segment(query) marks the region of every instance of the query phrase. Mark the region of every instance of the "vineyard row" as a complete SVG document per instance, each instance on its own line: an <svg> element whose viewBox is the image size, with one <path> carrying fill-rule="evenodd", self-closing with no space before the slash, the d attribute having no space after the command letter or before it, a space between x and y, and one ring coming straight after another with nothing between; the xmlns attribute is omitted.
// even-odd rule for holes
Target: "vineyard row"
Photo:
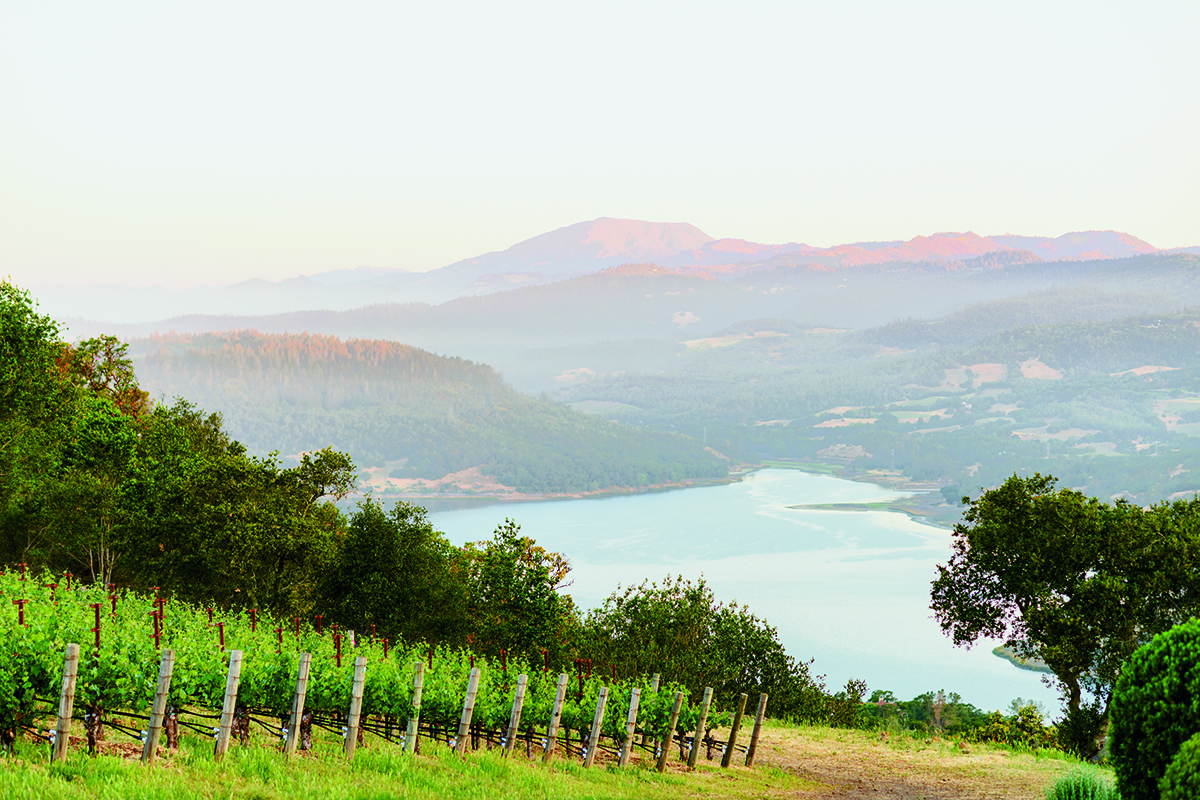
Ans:
<svg viewBox="0 0 1200 800"><path fill-rule="evenodd" d="M736 744L748 697L742 693L733 709L714 709L711 688L694 704L683 686L653 679L604 682L586 662L578 662L576 679L505 656L497 660L446 648L389 648L387 640L371 635L356 639L353 633L291 619L287 624L262 618L253 610L223 614L162 598L69 582L0 572L0 595L14 598L0 607L0 735L7 746L20 730L51 740L52 758L66 758L70 723L79 705L92 753L108 728L143 740L143 760L152 760L162 731L173 747L181 727L216 737L218 759L234 737L246 742L253 723L281 737L285 753L310 746L313 726L342 735L348 757L367 732L416 752L422 737L442 740L461 753L469 747L496 746L510 754L522 741L527 755L550 760L558 750L590 764L602 754L625 765L636 748L652 755L663 770L673 745L692 767L702 750L719 752L726 767L739 752L751 766L768 699L761 695L748 747ZM54 716L54 727L43 735L34 722L40 715ZM726 742L714 738L713 730L730 729ZM355 657L343 660L344 644ZM54 693L59 693L57 713L52 709Z"/></svg>

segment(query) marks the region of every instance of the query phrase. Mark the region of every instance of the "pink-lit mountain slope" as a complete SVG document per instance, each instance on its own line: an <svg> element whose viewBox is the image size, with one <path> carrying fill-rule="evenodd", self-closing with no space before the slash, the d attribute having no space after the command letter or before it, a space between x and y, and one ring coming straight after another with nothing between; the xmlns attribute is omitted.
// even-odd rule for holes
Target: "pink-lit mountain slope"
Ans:
<svg viewBox="0 0 1200 800"><path fill-rule="evenodd" d="M693 271L736 273L765 267L810 265L828 269L894 262L953 262L974 259L989 253L1022 252L1027 260L1071 260L1121 257L1157 252L1151 245L1129 234L1109 231L1072 232L1059 237L983 236L973 233L937 233L904 241L862 242L819 248L800 243L765 244L739 239L714 239L696 227L685 223L659 223L624 219L604 218L567 226L523 241L505 250L466 259L411 279L411 288L445 296L483 294L595 272L622 263L650 263Z"/></svg>
<svg viewBox="0 0 1200 800"><path fill-rule="evenodd" d="M759 262L785 263L789 265L811 265L833 268L893 262L938 262L968 260L989 253L1009 251L1024 251L1044 260L1075 260L1117 258L1157 252L1156 248L1132 235L1111 231L1089 231L1066 234L1057 238L1013 236L981 236L972 232L960 233L938 233L928 236L918 236L906 241L862 242L819 248L803 244L767 245L732 239L710 241L693 250L679 253L658 263L675 267L712 267Z"/></svg>
<svg viewBox="0 0 1200 800"><path fill-rule="evenodd" d="M809 270L836 270L862 265L896 263L942 263L969 270L992 269L1034 261L1072 261L1119 258L1161 252L1133 235L1111 231L1076 232L1053 238L1010 235L982 236L972 233L938 233L902 241L860 242L821 248L800 243L766 244L731 238L715 239L691 224L603 218L571 225L525 240L501 251L481 255L424 273L369 267L337 270L275 282L254 280L228 286L176 290L114 286L65 287L40 292L45 308L60 316L114 322L140 322L192 313L219 314L267 314L310 309L347 309L375 303L406 302L443 303L458 297L483 295L595 273L620 264L650 263L687 273L726 277L773 268L803 267ZM1196 252L1196 248L1180 248L1169 252Z"/></svg>
<svg viewBox="0 0 1200 800"><path fill-rule="evenodd" d="M661 223L609 218L601 218L592 221L577 223L525 240L503 251L489 253L460 261L435 271L447 274L470 273L538 272L549 275L591 272L624 263L659 262L712 241L712 237L692 225L685 223Z"/></svg>

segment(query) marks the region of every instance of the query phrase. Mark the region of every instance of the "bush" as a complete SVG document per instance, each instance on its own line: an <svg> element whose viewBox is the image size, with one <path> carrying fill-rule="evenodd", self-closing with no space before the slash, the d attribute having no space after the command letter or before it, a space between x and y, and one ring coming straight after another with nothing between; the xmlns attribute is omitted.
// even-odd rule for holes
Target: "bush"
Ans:
<svg viewBox="0 0 1200 800"><path fill-rule="evenodd" d="M1160 783L1161 800L1192 800L1200 796L1200 732L1186 741L1173 758Z"/></svg>
<svg viewBox="0 0 1200 800"><path fill-rule="evenodd" d="M1103 709L1097 703L1081 705L1078 709L1068 709L1064 717L1056 726L1058 744L1060 748L1086 759L1093 757L1102 749L1101 737L1107 722Z"/></svg>
<svg viewBox="0 0 1200 800"><path fill-rule="evenodd" d="M1028 747L1032 749L1047 747L1053 748L1058 744L1055 730L1045 725L1042 715L1036 704L1031 703L1020 704L1012 716L1007 717L998 711L987 716L980 725L969 731L967 738L973 741Z"/></svg>
<svg viewBox="0 0 1200 800"><path fill-rule="evenodd" d="M1200 620L1191 620L1159 635L1134 653L1118 677L1111 704L1111 733L1110 759L1116 771L1117 785L1124 800L1158 800L1160 780L1180 747L1200 730L1200 707L1193 702L1200 693Z"/></svg>
<svg viewBox="0 0 1200 800"><path fill-rule="evenodd" d="M1121 796L1112 782L1099 770L1084 765L1079 768L1071 771L1057 780L1053 786L1046 790L1046 800L1121 800Z"/></svg>
<svg viewBox="0 0 1200 800"><path fill-rule="evenodd" d="M1062 777L1046 790L1046 800L1120 800L1120 796L1113 784L1102 772L1094 768L1080 767Z"/></svg>

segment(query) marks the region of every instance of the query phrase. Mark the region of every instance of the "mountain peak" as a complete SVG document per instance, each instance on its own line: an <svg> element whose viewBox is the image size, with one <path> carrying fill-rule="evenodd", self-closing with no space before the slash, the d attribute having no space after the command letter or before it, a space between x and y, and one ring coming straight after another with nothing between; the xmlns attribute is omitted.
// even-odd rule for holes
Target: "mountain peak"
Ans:
<svg viewBox="0 0 1200 800"><path fill-rule="evenodd" d="M595 220L577 223L527 239L506 249L457 262L433 273L485 275L512 272L537 272L546 275L572 275L595 271L624 263L662 260L683 251L700 247L713 239L695 226L685 223L664 223L602 217Z"/></svg>
<svg viewBox="0 0 1200 800"><path fill-rule="evenodd" d="M596 258L618 258L642 261L666 258L685 250L698 248L714 239L690 223L659 223L603 217L591 222L588 234L584 242L601 246Z"/></svg>

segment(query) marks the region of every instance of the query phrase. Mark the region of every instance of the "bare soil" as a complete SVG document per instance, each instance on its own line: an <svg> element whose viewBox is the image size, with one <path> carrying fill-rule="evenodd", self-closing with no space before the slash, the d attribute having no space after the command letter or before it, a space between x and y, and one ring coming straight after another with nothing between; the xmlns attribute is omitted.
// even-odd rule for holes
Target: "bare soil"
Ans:
<svg viewBox="0 0 1200 800"><path fill-rule="evenodd" d="M811 788L785 791L778 795L802 798L890 798L904 800L1041 800L1048 785L1075 766L1072 761L1058 754L1038 755L989 746L936 739L918 739L847 730L779 727L764 729L754 769L775 769L811 782Z"/></svg>

